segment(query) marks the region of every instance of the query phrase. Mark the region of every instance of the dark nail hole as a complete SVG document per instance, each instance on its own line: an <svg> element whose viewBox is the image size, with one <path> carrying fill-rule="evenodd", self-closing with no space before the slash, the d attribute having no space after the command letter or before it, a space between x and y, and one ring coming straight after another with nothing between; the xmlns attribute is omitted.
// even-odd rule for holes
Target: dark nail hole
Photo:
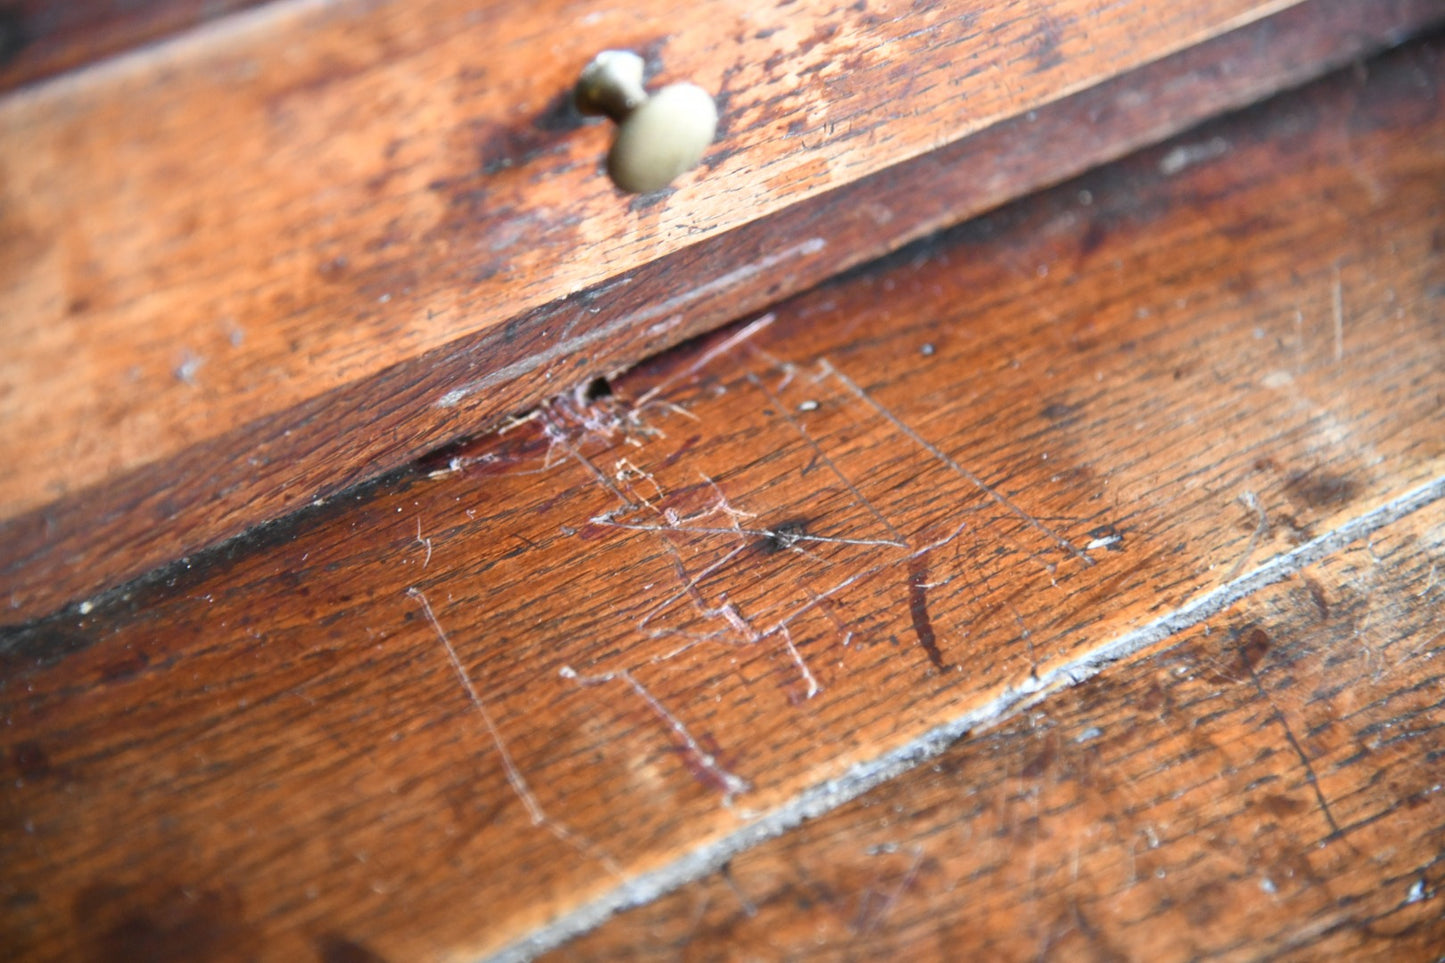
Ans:
<svg viewBox="0 0 1445 963"><path fill-rule="evenodd" d="M767 530L768 534L762 538L760 545L765 554L772 554L790 549L799 541L807 538L809 534L806 519L791 519L773 526Z"/></svg>
<svg viewBox="0 0 1445 963"><path fill-rule="evenodd" d="M606 377L597 377L588 384L584 394L585 399L590 402L613 396L612 388Z"/></svg>

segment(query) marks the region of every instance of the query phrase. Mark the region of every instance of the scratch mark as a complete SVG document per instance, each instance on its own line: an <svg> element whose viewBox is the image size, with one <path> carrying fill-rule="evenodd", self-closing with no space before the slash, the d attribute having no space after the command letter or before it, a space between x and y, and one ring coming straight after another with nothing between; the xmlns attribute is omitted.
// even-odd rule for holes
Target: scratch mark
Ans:
<svg viewBox="0 0 1445 963"><path fill-rule="evenodd" d="M871 912L871 897L878 894L870 887L864 894L860 902L859 913L851 928L855 933L866 934L877 929L891 912L901 897L911 886L916 878L922 861L923 851L921 846L915 846L913 859L901 880L883 900L876 912Z"/></svg>
<svg viewBox="0 0 1445 963"><path fill-rule="evenodd" d="M728 800L752 788L747 781L723 768L715 757L703 749L680 720L673 714L625 669L591 676L581 675L569 666L564 666L559 671L561 676L586 687L609 683L617 679L623 680L675 734L691 757L722 787Z"/></svg>
<svg viewBox="0 0 1445 963"><path fill-rule="evenodd" d="M1036 681L1038 677L1038 663L1031 637L1032 633L1028 628L1017 608L1012 602L1007 602L1008 606L1012 611L1013 616L1020 633L1020 639L1025 642L1030 663L1030 677Z"/></svg>
<svg viewBox="0 0 1445 963"><path fill-rule="evenodd" d="M417 530L416 541L425 547L426 553L423 564L423 570L427 567L432 556L432 543L430 538L424 538L422 532L422 524L419 516L417 519Z"/></svg>
<svg viewBox="0 0 1445 963"><path fill-rule="evenodd" d="M772 324L776 319L776 315L770 312L761 316L715 346L707 351L686 368L671 375L640 396L636 404L640 407L648 403L677 382L694 375L719 356L728 352L752 338Z"/></svg>
<svg viewBox="0 0 1445 963"><path fill-rule="evenodd" d="M1341 838L1342 834L1320 785L1311 761L1296 737L1283 712L1263 685L1258 673L1255 661L1246 658L1243 663L1247 669L1259 695L1273 710L1274 721L1281 727L1288 742L1303 766L1306 778L1316 798L1320 810L1330 830L1329 839Z"/></svg>
<svg viewBox="0 0 1445 963"><path fill-rule="evenodd" d="M754 373L748 373L749 380L767 395L781 415L810 447L836 477L848 490L893 537L896 542L903 547L907 547L906 540L902 533L881 514L870 500L866 498L851 480L834 462L773 390L769 389ZM791 381L791 369L788 376Z"/></svg>
<svg viewBox="0 0 1445 963"><path fill-rule="evenodd" d="M971 483L986 496L1090 567L1096 563L1089 555L1031 515L919 434L892 412L874 399L850 378L825 358L819 361L820 368L834 377L859 399L872 408L918 445L930 453L953 472Z"/></svg>
<svg viewBox="0 0 1445 963"><path fill-rule="evenodd" d="M455 474L475 465L493 463L501 458L496 452L489 452L478 456L458 456L450 458L445 466L429 471L426 477L431 480L439 479Z"/></svg>
<svg viewBox="0 0 1445 963"><path fill-rule="evenodd" d="M673 555L674 566L682 588L647 611L637 624L639 629L645 629L650 621L674 603L685 597L692 597L701 609L707 607L702 598L699 586L710 576L725 566L734 558L746 551L747 545L739 545L720 559L709 565L692 577L688 575L675 546L668 543L668 547Z"/></svg>
<svg viewBox="0 0 1445 963"><path fill-rule="evenodd" d="M806 699L812 699L819 691L820 687L797 648L787 627L782 625L781 631L786 647L805 681L807 685Z"/></svg>
<svg viewBox="0 0 1445 963"><path fill-rule="evenodd" d="M637 491L637 487L635 483L645 481L653 487L654 491L653 497L659 500L665 497L663 490L652 474L640 468L625 457L615 462L615 477L619 485L626 485L646 507L653 507L652 502L649 498Z"/></svg>
<svg viewBox="0 0 1445 963"><path fill-rule="evenodd" d="M677 532L707 534L743 535L772 540L780 548L791 548L799 542L840 544L860 546L882 546L907 549L907 543L886 539L856 539L832 536L825 536L799 532L783 527L775 529L762 529L735 527L712 527L618 522L604 515L592 517L589 521L594 524L621 529L651 532Z"/></svg>
<svg viewBox="0 0 1445 963"><path fill-rule="evenodd" d="M508 782L527 810L533 825L545 828L560 841L570 846L586 857L597 859L609 873L619 878L624 875L620 867L610 855L585 838L574 834L562 824L546 816L512 758L489 711L473 684L448 636L440 624L425 594L413 585L405 593L418 602L425 616L445 648L450 661L470 700L480 716L502 761Z"/></svg>
<svg viewBox="0 0 1445 963"><path fill-rule="evenodd" d="M730 861L721 868L720 874L726 884L740 903L746 916L750 918L756 917L758 911L756 906L739 888L732 875Z"/></svg>
<svg viewBox="0 0 1445 963"><path fill-rule="evenodd" d="M454 669L473 705L482 719L502 760L508 781L529 812L533 825L541 825L549 822L514 762L484 702L475 688L456 651L436 617L425 594L415 587L410 587L406 594L418 602L443 645Z"/></svg>
<svg viewBox="0 0 1445 963"><path fill-rule="evenodd" d="M1256 513L1258 521L1243 553L1236 561L1225 581L1230 582L1235 579L1252 556L1257 547L1259 540L1268 532L1268 524L1265 511L1257 496L1251 490L1246 490L1238 499L1246 508Z"/></svg>
<svg viewBox="0 0 1445 963"><path fill-rule="evenodd" d="M604 488L618 499L625 506L630 509L635 509L639 506L622 492L599 468L568 440L565 433L549 422L543 432L552 444L562 447L571 457L591 473Z"/></svg>
<svg viewBox="0 0 1445 963"><path fill-rule="evenodd" d="M1343 296L1340 266L1337 262L1333 268L1332 302L1334 329L1334 359L1337 364L1343 360L1344 347L1343 342L1343 328L1344 324L1343 309Z"/></svg>
<svg viewBox="0 0 1445 963"><path fill-rule="evenodd" d="M766 637L777 633L782 636L786 648L808 688L805 698L812 699L819 690L818 684L792 639L790 632L785 624L779 624L765 635L760 633L741 613L733 603L727 601L723 595L723 603L720 607L702 612L705 616L711 618L722 617L745 643L755 644L760 642Z"/></svg>
<svg viewBox="0 0 1445 963"><path fill-rule="evenodd" d="M809 591L810 599L793 610L764 632L761 637L766 638L808 612L823 605L828 599L857 583L887 570L896 564L896 560L889 560L869 567L850 576L833 586L821 592ZM958 538L967 527L967 523L961 523L952 534L917 551L914 555L944 547Z"/></svg>
<svg viewBox="0 0 1445 963"><path fill-rule="evenodd" d="M927 584L929 555L926 550L911 557L909 563L909 605L913 630L920 644L935 667L940 671L944 671L946 667L937 645L928 609L927 596Z"/></svg>

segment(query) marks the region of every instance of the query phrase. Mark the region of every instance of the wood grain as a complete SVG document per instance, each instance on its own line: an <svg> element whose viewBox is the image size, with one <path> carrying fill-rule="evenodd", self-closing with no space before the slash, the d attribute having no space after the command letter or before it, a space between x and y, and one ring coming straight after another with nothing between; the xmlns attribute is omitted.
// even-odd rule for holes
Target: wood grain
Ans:
<svg viewBox="0 0 1445 963"><path fill-rule="evenodd" d="M449 959L547 944L664 879L830 808L970 727L997 719L1419 508L1445 498L1442 184L1441 47L1427 43L1244 114L915 246L732 329L555 402L520 424L139 581L107 598L4 633L0 691L6 790L0 798L0 941L35 960L173 953L185 958Z"/></svg>
<svg viewBox="0 0 1445 963"><path fill-rule="evenodd" d="M570 127L555 109L576 65L564 54L499 86L487 82L533 54L545 17L581 15L570 7L506 26L519 34L507 57L476 67L472 32L499 29L492 21L462 29L441 4L397 27L394 8L269 6L240 32L219 29L2 103L10 217L5 248L7 354L0 372L7 465L0 469L0 582L14 620L34 617L349 486L552 395L936 228L1401 37L1442 15L1437 3L1315 1L1175 58L1153 59L1210 34L1167 19L1211 17L1220 29L1261 5L1136 5L1094 23L1081 0L988 13L1004 22L890 38L916 20L876 21L849 9L837 34L791 54L800 8L788 6L788 28L762 26L722 41L714 29L669 34L663 75L702 78L737 58L726 84L727 131L706 174L675 194L628 206L595 175L605 131ZM820 91L832 119L902 97L896 84L926 86L915 114L814 139ZM1018 56L1012 30L1033 44L1050 21L1092 46L1057 63ZM873 63L877 59L963 72L953 88ZM857 79L810 80L805 68L853 61ZM565 40L580 65L602 34ZM607 37L642 45L647 18ZM954 150L899 162L953 137ZM721 13L682 22L729 23Z"/></svg>
<svg viewBox="0 0 1445 963"><path fill-rule="evenodd" d="M231 12L258 4L261 0L126 0L120 3L109 0L10 0L0 8L0 92L58 74L208 22Z"/></svg>
<svg viewBox="0 0 1445 963"><path fill-rule="evenodd" d="M1445 753L1445 511L1439 503L1197 625L1166 651L1059 695L813 823L733 859L724 871L623 916L553 955L566 960L907 959L983 959L1217 959L1434 961L1445 942L1445 798L1439 778Z"/></svg>

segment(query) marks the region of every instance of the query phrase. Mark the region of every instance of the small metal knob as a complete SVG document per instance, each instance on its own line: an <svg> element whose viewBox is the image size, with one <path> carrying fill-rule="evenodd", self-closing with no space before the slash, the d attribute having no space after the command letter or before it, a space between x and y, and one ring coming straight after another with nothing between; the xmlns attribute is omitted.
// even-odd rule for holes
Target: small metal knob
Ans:
<svg viewBox="0 0 1445 963"><path fill-rule="evenodd" d="M684 83L666 86L650 97L643 88L643 59L633 52L608 50L601 53L583 70L574 93L575 103L582 114L607 116L620 126L608 157L608 174L619 189L633 194L660 190L682 174L696 167L716 134L717 112L713 97L696 85Z"/></svg>

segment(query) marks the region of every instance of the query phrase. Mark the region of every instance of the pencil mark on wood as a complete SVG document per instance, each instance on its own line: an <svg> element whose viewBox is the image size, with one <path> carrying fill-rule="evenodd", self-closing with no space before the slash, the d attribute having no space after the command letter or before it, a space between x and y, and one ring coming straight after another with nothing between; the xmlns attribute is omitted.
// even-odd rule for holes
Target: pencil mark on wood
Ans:
<svg viewBox="0 0 1445 963"><path fill-rule="evenodd" d="M935 667L940 671L944 671L946 666L937 645L928 609L927 592L929 554L926 550L911 556L908 567L909 607L913 630L918 641Z"/></svg>

